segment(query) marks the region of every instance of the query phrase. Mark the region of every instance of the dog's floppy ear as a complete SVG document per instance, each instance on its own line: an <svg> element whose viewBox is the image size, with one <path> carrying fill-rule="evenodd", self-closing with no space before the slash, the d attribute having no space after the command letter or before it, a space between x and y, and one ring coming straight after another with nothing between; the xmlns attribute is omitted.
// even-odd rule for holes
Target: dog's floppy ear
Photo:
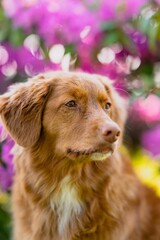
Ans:
<svg viewBox="0 0 160 240"><path fill-rule="evenodd" d="M31 80L25 83L19 83L12 86L6 94L0 96L0 115L3 123L11 136L18 144L24 147L32 146L36 143L40 136L41 130L41 121L43 109L49 92L49 83L42 78L37 79L33 81Z"/></svg>

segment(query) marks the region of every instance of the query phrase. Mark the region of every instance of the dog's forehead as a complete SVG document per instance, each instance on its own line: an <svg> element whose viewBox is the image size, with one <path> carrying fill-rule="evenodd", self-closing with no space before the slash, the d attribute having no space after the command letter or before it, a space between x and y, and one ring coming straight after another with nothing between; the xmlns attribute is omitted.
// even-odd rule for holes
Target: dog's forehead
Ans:
<svg viewBox="0 0 160 240"><path fill-rule="evenodd" d="M102 77L98 75L90 74L85 74L76 73L72 74L68 74L64 75L57 80L56 83L56 89L59 90L55 92L68 93L74 95L76 94L80 96L80 95L87 96L91 94L96 96L97 95L102 98L106 98L107 92L109 93L110 87L111 87L109 81Z"/></svg>

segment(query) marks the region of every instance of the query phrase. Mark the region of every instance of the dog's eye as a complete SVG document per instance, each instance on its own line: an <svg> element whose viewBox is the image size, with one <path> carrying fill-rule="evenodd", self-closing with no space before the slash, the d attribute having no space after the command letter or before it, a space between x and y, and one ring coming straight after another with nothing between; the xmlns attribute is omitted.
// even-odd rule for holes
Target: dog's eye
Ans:
<svg viewBox="0 0 160 240"><path fill-rule="evenodd" d="M105 109L108 110L111 108L111 103L107 102L105 105Z"/></svg>
<svg viewBox="0 0 160 240"><path fill-rule="evenodd" d="M65 105L70 108L75 108L77 105L77 103L73 100L70 101L65 104Z"/></svg>

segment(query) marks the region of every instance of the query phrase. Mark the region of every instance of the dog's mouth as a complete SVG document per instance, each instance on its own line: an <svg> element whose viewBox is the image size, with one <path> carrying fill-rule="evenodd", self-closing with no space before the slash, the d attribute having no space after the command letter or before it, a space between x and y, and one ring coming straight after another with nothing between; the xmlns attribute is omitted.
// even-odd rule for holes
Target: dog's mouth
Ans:
<svg viewBox="0 0 160 240"><path fill-rule="evenodd" d="M83 151L78 150L74 150L70 148L68 149L67 150L67 156L72 159L77 159L77 158L79 159L88 158L93 161L104 160L111 156L113 153L113 149L109 149L104 151L104 150L102 151L97 149L95 150L91 149L87 150L81 150Z"/></svg>

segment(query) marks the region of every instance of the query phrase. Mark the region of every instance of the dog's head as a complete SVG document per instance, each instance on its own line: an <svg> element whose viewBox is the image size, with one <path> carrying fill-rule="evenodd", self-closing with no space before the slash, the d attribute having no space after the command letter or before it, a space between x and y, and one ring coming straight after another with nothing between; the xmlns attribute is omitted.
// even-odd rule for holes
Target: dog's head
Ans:
<svg viewBox="0 0 160 240"><path fill-rule="evenodd" d="M45 141L51 146L50 150L55 154L72 159L81 159L102 160L108 157L114 150L117 143L121 137L125 118L125 112L122 99L113 88L109 80L101 76L97 75L82 73L71 73L55 72L48 75L39 76L24 83L17 84L10 88L9 92L0 97L0 112L2 120L8 131L15 141L21 146L30 148L34 146L41 140Z"/></svg>

